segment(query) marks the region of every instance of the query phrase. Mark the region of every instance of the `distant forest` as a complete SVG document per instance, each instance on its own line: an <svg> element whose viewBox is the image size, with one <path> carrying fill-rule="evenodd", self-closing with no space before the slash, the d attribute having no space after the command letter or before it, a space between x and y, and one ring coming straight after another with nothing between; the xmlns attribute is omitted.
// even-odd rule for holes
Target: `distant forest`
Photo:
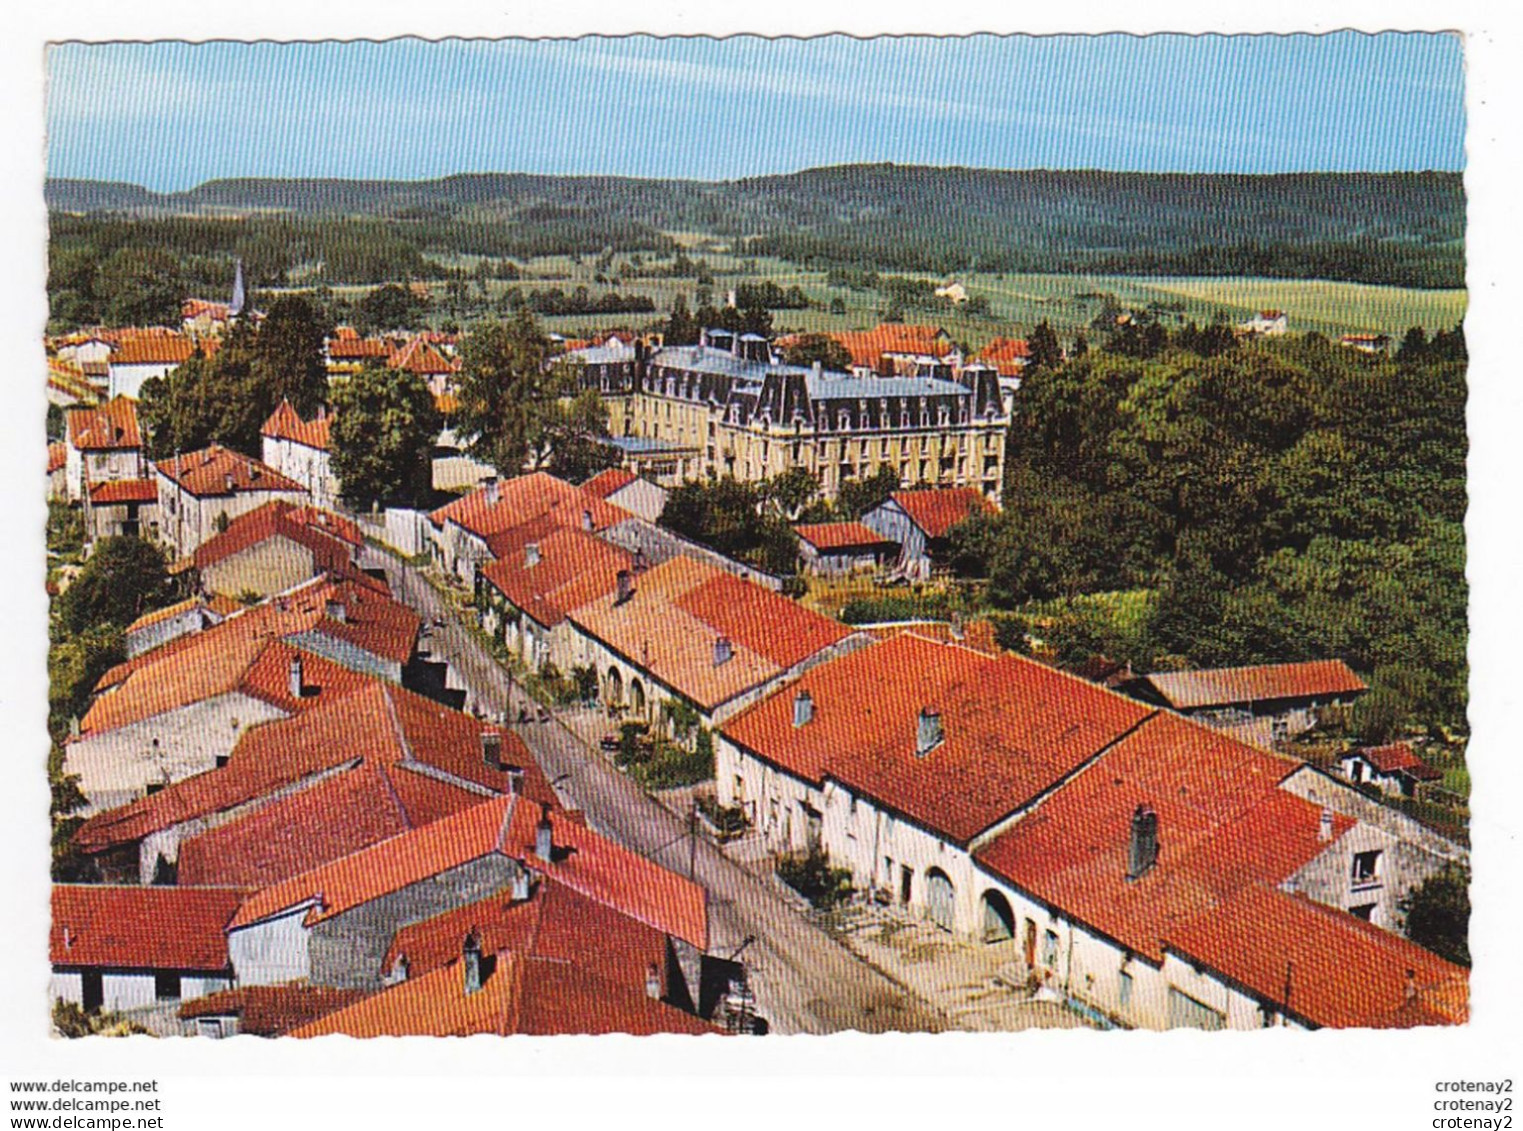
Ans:
<svg viewBox="0 0 1523 1131"><path fill-rule="evenodd" d="M303 280L336 285L450 277L441 259L459 254L518 260L541 255L676 251L668 232L705 232L743 255L774 256L811 267L909 271L1228 275L1326 279L1427 288L1463 287L1465 203L1460 175L1443 173L1247 176L981 170L876 165L835 167L728 182L485 174L418 182L247 179L209 182L183 193L160 194L129 184L53 179L45 184L52 234L52 288L90 297L76 286L86 268L123 252L162 255L192 289L225 286L233 256L242 258L256 286L279 286L299 271Z"/></svg>

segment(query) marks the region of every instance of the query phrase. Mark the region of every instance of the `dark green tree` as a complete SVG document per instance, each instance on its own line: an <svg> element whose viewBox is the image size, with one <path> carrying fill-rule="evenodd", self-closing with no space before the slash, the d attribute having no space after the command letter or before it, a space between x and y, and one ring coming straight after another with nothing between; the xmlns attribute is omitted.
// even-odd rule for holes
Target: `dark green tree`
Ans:
<svg viewBox="0 0 1523 1131"><path fill-rule="evenodd" d="M663 341L668 345L692 345L698 343L700 326L689 311L686 295L679 293L674 300L670 316L665 327Z"/></svg>
<svg viewBox="0 0 1523 1131"><path fill-rule="evenodd" d="M359 302L355 312L358 332L366 335L390 331L404 331L416 328L422 319L425 305L409 288L393 283L389 283L369 291Z"/></svg>
<svg viewBox="0 0 1523 1131"><path fill-rule="evenodd" d="M346 499L363 508L376 503L418 504L427 500L431 485L432 450L443 422L425 378L410 371L371 365L333 389L335 418L331 427L332 465Z"/></svg>
<svg viewBox="0 0 1523 1131"><path fill-rule="evenodd" d="M580 462L585 456L569 452L566 438L597 433L597 422L586 418L586 398L576 398L578 379L576 364L560 356L531 313L520 309L506 320L482 323L464 342L458 384L459 407L455 420L460 435L468 437L473 456L492 463L502 475L514 476L525 468L549 467L558 443L570 462ZM606 435L606 416L601 430Z"/></svg>
<svg viewBox="0 0 1523 1131"><path fill-rule="evenodd" d="M1050 369L1061 365L1063 361L1062 351L1055 332L1047 321L1043 320L1034 329L1028 339L1029 356L1024 372L1033 373L1042 369Z"/></svg>
<svg viewBox="0 0 1523 1131"><path fill-rule="evenodd" d="M107 323L114 326L180 326L181 306L185 293L179 261L168 252L157 248L127 246L115 251L100 264L94 284L94 293L101 305L100 310Z"/></svg>
<svg viewBox="0 0 1523 1131"><path fill-rule="evenodd" d="M824 370L842 372L850 369L852 358L849 350L831 335L820 333L807 333L798 336L797 340L782 351L782 360L789 365L808 367L818 362Z"/></svg>
<svg viewBox="0 0 1523 1131"><path fill-rule="evenodd" d="M1424 359L1428 355L1429 345L1427 334L1422 326L1412 326L1407 330L1399 347L1396 356L1398 361L1415 361Z"/></svg>
<svg viewBox="0 0 1523 1131"><path fill-rule="evenodd" d="M1456 866L1451 866L1431 876L1400 901L1399 906L1405 917L1405 933L1410 940L1452 962L1469 967L1471 960L1469 945L1469 928L1471 905L1469 892L1470 878L1465 870Z"/></svg>
<svg viewBox="0 0 1523 1131"><path fill-rule="evenodd" d="M172 602L174 593L162 553L149 542L137 537L119 536L99 540L80 574L57 601L58 623L67 633L78 634L96 626L111 625L123 628L145 613Z"/></svg>
<svg viewBox="0 0 1523 1131"><path fill-rule="evenodd" d="M273 406L287 399L302 418L310 418L327 399L328 387L325 356L325 341L332 328L326 325L321 311L305 297L293 295L277 298L270 306L255 338L253 374L266 391L263 399Z"/></svg>
<svg viewBox="0 0 1523 1131"><path fill-rule="evenodd" d="M882 465L868 478L843 481L837 494L836 507L844 518L857 519L886 501L892 494L900 489L900 477L895 469L887 465Z"/></svg>

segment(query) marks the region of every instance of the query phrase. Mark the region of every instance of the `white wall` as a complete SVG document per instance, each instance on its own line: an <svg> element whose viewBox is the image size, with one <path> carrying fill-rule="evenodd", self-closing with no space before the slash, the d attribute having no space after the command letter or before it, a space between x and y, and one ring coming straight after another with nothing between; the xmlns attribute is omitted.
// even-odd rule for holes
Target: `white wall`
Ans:
<svg viewBox="0 0 1523 1131"><path fill-rule="evenodd" d="M215 767L217 757L228 755L242 734L259 723L285 717L281 710L241 692L231 692L99 734L90 734L70 741L65 750L65 773L80 775L80 788L88 802L81 816L120 806L146 794L147 784L178 780Z"/></svg>
<svg viewBox="0 0 1523 1131"><path fill-rule="evenodd" d="M230 931L228 935L229 957L239 984L246 985L276 984L310 977L311 959L310 951L311 931L302 924L311 904L304 904L281 916Z"/></svg>

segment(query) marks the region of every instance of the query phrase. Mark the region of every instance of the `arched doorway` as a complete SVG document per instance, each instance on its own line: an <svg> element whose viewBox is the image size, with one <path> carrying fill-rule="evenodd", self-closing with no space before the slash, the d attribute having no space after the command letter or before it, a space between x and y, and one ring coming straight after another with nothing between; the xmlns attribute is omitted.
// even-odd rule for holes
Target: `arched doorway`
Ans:
<svg viewBox="0 0 1523 1131"><path fill-rule="evenodd" d="M623 690L621 674L616 667L611 666L608 670L605 687L605 693L606 703L612 707L621 706L623 701Z"/></svg>
<svg viewBox="0 0 1523 1131"><path fill-rule="evenodd" d="M954 930L955 914L955 892L951 880L941 869L932 867L927 873L926 909L929 919L936 925L949 932Z"/></svg>
<svg viewBox="0 0 1523 1131"><path fill-rule="evenodd" d="M645 692L642 682L637 678L632 678L629 685L630 699L630 706L632 713L641 718L645 717L647 707Z"/></svg>
<svg viewBox="0 0 1523 1131"><path fill-rule="evenodd" d="M990 888L981 897L983 932L983 941L987 944L1011 940L1015 934L1015 918L1012 909L1004 894Z"/></svg>

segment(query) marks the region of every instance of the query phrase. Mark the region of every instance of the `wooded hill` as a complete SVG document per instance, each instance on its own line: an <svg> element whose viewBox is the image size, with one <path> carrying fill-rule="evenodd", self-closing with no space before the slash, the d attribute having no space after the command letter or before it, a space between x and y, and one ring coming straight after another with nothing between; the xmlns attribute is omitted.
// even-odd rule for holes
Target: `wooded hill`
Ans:
<svg viewBox="0 0 1523 1131"><path fill-rule="evenodd" d="M316 179L244 179L212 181L183 192L160 194L126 183L51 179L44 190L55 220L73 213L72 232L97 220L168 220L195 240L193 220L218 219L256 237L270 224L321 220L325 227L363 224L361 231L415 247L420 254L526 255L671 249L668 232L705 232L742 250L806 263L941 272L972 270L1314 277L1422 287L1463 287L1464 192L1461 177L1453 173L1206 175L940 168L884 164L839 166L725 182L517 174L470 174L417 182Z"/></svg>

